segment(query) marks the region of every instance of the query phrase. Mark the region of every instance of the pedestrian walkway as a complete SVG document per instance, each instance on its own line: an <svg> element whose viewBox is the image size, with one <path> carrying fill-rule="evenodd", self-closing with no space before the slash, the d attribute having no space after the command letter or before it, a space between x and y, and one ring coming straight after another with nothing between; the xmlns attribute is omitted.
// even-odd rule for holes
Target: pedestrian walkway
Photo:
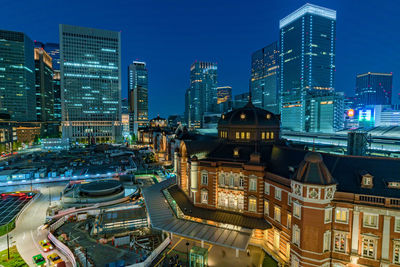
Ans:
<svg viewBox="0 0 400 267"><path fill-rule="evenodd" d="M251 231L249 230L240 231L228 229L177 218L167 202L162 192L161 191L174 183L174 179L167 179L167 180L144 189L143 194L150 219L151 225L154 229L162 230L185 237L204 241L213 244L240 250L245 250L251 238Z"/></svg>

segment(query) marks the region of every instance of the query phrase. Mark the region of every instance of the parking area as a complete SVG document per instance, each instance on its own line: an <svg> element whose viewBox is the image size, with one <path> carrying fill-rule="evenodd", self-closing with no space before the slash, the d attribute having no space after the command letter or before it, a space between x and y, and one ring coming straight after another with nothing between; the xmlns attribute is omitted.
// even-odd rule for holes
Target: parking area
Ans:
<svg viewBox="0 0 400 267"><path fill-rule="evenodd" d="M9 223L14 219L24 206L25 205L31 200L34 195L34 193L2 193L0 199L0 226L5 225Z"/></svg>

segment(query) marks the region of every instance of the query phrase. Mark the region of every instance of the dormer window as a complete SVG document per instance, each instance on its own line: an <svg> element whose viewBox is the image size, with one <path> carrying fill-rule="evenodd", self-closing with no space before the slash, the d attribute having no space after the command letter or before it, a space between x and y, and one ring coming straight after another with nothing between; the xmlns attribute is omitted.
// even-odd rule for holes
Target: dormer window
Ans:
<svg viewBox="0 0 400 267"><path fill-rule="evenodd" d="M373 176L371 174L367 173L366 173L362 175L361 187L366 188L372 188L373 186Z"/></svg>
<svg viewBox="0 0 400 267"><path fill-rule="evenodd" d="M246 119L246 115L243 113L241 113L240 118L241 120L245 120Z"/></svg>
<svg viewBox="0 0 400 267"><path fill-rule="evenodd" d="M266 116L266 119L270 119L271 117L270 113L269 115L268 113Z"/></svg>
<svg viewBox="0 0 400 267"><path fill-rule="evenodd" d="M239 149L237 148L235 148L233 152L233 156L236 157L240 156L239 155Z"/></svg>
<svg viewBox="0 0 400 267"><path fill-rule="evenodd" d="M400 182L388 182L388 188L400 189Z"/></svg>

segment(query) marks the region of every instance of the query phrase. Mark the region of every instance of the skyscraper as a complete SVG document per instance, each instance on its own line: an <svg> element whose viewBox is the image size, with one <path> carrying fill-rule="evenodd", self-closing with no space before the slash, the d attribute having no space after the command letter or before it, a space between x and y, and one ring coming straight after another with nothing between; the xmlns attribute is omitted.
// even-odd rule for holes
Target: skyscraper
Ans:
<svg viewBox="0 0 400 267"><path fill-rule="evenodd" d="M356 88L357 108L362 108L368 105L391 105L392 99L392 73L375 73L370 72L366 73L357 75L356 82Z"/></svg>
<svg viewBox="0 0 400 267"><path fill-rule="evenodd" d="M53 70L53 83L54 109L54 120L60 122L62 118L61 98L61 79L60 70Z"/></svg>
<svg viewBox="0 0 400 267"><path fill-rule="evenodd" d="M279 102L278 83L279 59L279 53L278 42L273 42L273 43L257 51L252 54L252 63L250 84L252 96L252 101L255 106L266 109L274 113L279 113Z"/></svg>
<svg viewBox="0 0 400 267"><path fill-rule="evenodd" d="M216 112L221 113L226 112L230 109L232 108L232 87L228 86L225 86L221 87L217 87L217 108Z"/></svg>
<svg viewBox="0 0 400 267"><path fill-rule="evenodd" d="M130 110L130 132L136 135L139 127L142 126L147 125L149 121L148 118L148 71L145 62L133 61L133 63L129 65L128 70L128 94Z"/></svg>
<svg viewBox="0 0 400 267"><path fill-rule="evenodd" d="M60 85L61 81L60 72L60 47L58 43L45 43L34 40L34 44L35 48L41 48L45 50L48 55L52 58L53 81L53 93L54 98L53 100L54 104L53 111L54 109L53 117L55 121L61 121L61 90Z"/></svg>
<svg viewBox="0 0 400 267"><path fill-rule="evenodd" d="M46 121L54 121L54 97L53 80L52 59L46 52L43 48L34 48L35 71L36 77L35 81L36 93L36 113L37 121L45 122Z"/></svg>
<svg viewBox="0 0 400 267"><path fill-rule="evenodd" d="M190 72L190 87L187 89L185 97L185 118L189 127L197 128L201 127L202 118L205 112L215 112L217 103L217 67L216 63L206 62L196 62L191 65Z"/></svg>
<svg viewBox="0 0 400 267"><path fill-rule="evenodd" d="M282 127L288 129L299 131L310 131L311 116L311 112L310 107L305 105L305 100L311 95L326 95L326 92L334 92L335 52L336 28L336 11L310 4L306 4L280 21L280 78L279 85L281 93L282 119ZM299 108L297 113L287 112L286 108L295 105ZM296 119L290 117L296 115Z"/></svg>
<svg viewBox="0 0 400 267"><path fill-rule="evenodd" d="M21 121L36 121L35 102L35 73L33 43L29 37L23 33L3 30L0 30L0 113L6 113L10 115L12 120Z"/></svg>
<svg viewBox="0 0 400 267"><path fill-rule="evenodd" d="M113 141L121 136L121 55L120 32L65 25L60 25L60 44L62 117L63 136L83 142L102 142Z"/></svg>
<svg viewBox="0 0 400 267"><path fill-rule="evenodd" d="M46 52L52 57L53 70L60 70L60 47L58 43L45 43L43 47Z"/></svg>

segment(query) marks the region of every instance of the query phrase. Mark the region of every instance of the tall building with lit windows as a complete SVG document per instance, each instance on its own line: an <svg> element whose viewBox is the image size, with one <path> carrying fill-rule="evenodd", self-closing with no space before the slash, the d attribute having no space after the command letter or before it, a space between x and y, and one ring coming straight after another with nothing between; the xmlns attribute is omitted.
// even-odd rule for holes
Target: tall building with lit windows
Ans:
<svg viewBox="0 0 400 267"><path fill-rule="evenodd" d="M35 74L34 51L33 41L24 33L4 30L0 30L0 113L10 114L11 120L18 121L36 121L36 116L35 107L36 103L35 98Z"/></svg>
<svg viewBox="0 0 400 267"><path fill-rule="evenodd" d="M53 78L52 59L46 52L43 48L34 48L35 71L36 79L35 78L36 96L36 111L37 121L45 122L54 120L54 95Z"/></svg>
<svg viewBox="0 0 400 267"><path fill-rule="evenodd" d="M392 73L376 73L368 72L361 74L357 75L356 82L356 88L357 108L363 108L368 105L391 105L392 99L392 81L393 77Z"/></svg>
<svg viewBox="0 0 400 267"><path fill-rule="evenodd" d="M201 127L203 115L207 112L215 112L217 108L217 64L209 62L196 62L191 65L190 72L190 87L187 89L185 97L185 118L190 128L197 128Z"/></svg>
<svg viewBox="0 0 400 267"><path fill-rule="evenodd" d="M133 63L129 65L128 70L128 92L130 115L130 132L137 135L139 127L147 125L149 123L148 114L148 71L145 62L133 61Z"/></svg>
<svg viewBox="0 0 400 267"><path fill-rule="evenodd" d="M302 7L280 20L280 71L279 86L281 94L282 122L282 128L297 131L310 131L311 113L310 107L306 105L305 100L309 95L315 95L324 94L334 91L335 55L336 25L336 11L326 8L310 4L306 4ZM299 110L295 112L288 112L284 110L287 108L295 106ZM291 117L296 115L296 119Z"/></svg>
<svg viewBox="0 0 400 267"><path fill-rule="evenodd" d="M274 113L279 113L279 97L278 88L279 58L279 53L278 42L274 42L263 48L258 50L252 54L251 78L250 83L253 104L258 107L266 109Z"/></svg>
<svg viewBox="0 0 400 267"><path fill-rule="evenodd" d="M121 53L120 32L66 25L60 25L60 45L62 116L62 127L63 137L70 138L77 141L93 143L114 141L121 136Z"/></svg>

